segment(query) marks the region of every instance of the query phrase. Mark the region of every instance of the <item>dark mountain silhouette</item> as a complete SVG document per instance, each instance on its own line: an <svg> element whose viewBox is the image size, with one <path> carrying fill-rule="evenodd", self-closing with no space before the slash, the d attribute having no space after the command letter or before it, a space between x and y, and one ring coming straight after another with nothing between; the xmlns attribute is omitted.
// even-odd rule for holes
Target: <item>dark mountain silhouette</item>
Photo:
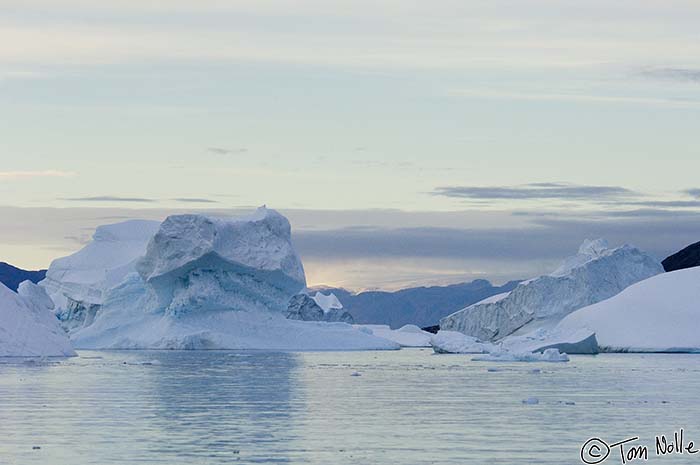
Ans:
<svg viewBox="0 0 700 465"><path fill-rule="evenodd" d="M16 292L20 283L27 280L37 283L45 278L46 270L32 271L23 270L4 262L0 262L0 282L12 290Z"/></svg>
<svg viewBox="0 0 700 465"><path fill-rule="evenodd" d="M405 289L393 292L381 291L367 291L355 294L342 288L318 288L325 293L332 292L338 297L345 308L354 318L355 323L362 324L387 324L393 328L397 328L407 324L412 324L422 327L437 325L441 318L463 308L493 295L510 291L517 285L518 281L509 282L501 286L493 286L489 281L480 279L471 282L445 286L419 287Z"/></svg>
<svg viewBox="0 0 700 465"><path fill-rule="evenodd" d="M662 265L667 272L699 266L700 266L700 242L697 242L686 247L680 251L668 257L662 261Z"/></svg>

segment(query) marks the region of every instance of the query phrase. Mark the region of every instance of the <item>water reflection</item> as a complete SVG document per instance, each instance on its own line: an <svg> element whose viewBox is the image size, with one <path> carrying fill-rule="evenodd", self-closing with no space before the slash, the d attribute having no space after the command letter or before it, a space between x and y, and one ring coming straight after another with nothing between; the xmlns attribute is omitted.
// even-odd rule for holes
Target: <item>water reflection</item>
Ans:
<svg viewBox="0 0 700 465"><path fill-rule="evenodd" d="M577 463L580 446L593 435L616 441L630 434L646 439L684 427L690 440L700 443L700 405L696 400L700 382L700 355L621 355L579 356L564 364L493 364L471 361L469 356L435 356L425 349L382 352L329 353L189 352L81 352L81 357L52 363L0 362L0 464L103 465L134 463L197 464L251 463L374 464L548 464ZM673 464L697 463L696 456L673 456ZM537 398L537 404L524 404L522 399Z"/></svg>

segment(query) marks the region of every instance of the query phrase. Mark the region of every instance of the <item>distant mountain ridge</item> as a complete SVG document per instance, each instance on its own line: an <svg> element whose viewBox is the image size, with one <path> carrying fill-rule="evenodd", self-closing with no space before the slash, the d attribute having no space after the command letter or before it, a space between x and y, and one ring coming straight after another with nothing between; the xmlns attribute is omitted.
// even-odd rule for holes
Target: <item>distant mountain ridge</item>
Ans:
<svg viewBox="0 0 700 465"><path fill-rule="evenodd" d="M700 242L697 242L688 246L676 253L671 255L663 260L662 264L666 272L668 272L700 266Z"/></svg>
<svg viewBox="0 0 700 465"><path fill-rule="evenodd" d="M16 292L20 283L26 280L28 280L36 284L37 283L45 278L46 270L30 271L18 268L5 262L0 262L0 282L1 282L10 289Z"/></svg>
<svg viewBox="0 0 700 465"><path fill-rule="evenodd" d="M516 287L519 281L512 281L500 286L494 286L487 280L480 279L470 282L444 286L419 287L409 288L393 292L383 291L365 291L356 294L342 288L318 287L325 292L333 292L358 324L386 324L393 328L398 328L406 324L412 324L422 327L438 324L440 319L460 309L494 295L510 291Z"/></svg>

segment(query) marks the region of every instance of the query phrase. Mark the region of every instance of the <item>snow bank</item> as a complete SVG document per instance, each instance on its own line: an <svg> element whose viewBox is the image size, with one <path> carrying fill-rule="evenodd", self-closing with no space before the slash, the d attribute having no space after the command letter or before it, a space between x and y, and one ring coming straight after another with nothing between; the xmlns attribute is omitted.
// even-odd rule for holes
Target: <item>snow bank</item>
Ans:
<svg viewBox="0 0 700 465"><path fill-rule="evenodd" d="M127 274L134 271L135 262L145 253L148 242L160 225L157 221L131 220L115 224L100 226L96 229L91 242L79 251L69 256L54 260L49 267L46 277L40 284L45 289L55 304L55 311L65 328L70 331L82 326L87 318L92 318L102 303L105 292L122 281Z"/></svg>
<svg viewBox="0 0 700 465"><path fill-rule="evenodd" d="M540 328L551 328L564 317L573 311L611 297L632 284L663 272L660 263L637 248L627 245L616 248L609 248L604 240L584 241L577 255L568 259L554 273L523 282L509 293L495 296L470 306L442 319L440 323L441 329L459 331L484 341L501 339L516 332L522 334Z"/></svg>
<svg viewBox="0 0 700 465"><path fill-rule="evenodd" d="M568 331L587 330L595 333L601 349L605 351L654 352L700 352L700 266L661 274L635 284L611 298L579 310L569 315L560 322L556 329L563 332Z"/></svg>
<svg viewBox="0 0 700 465"><path fill-rule="evenodd" d="M440 354L452 353L453 354L476 354L487 353L496 350L496 346L491 343L484 343L475 338L456 331L440 330L437 334L433 335L430 340L430 344L433 348L434 352Z"/></svg>
<svg viewBox="0 0 700 465"><path fill-rule="evenodd" d="M29 356L74 356L75 354L65 333L61 328L53 312L53 303L42 288L28 281L24 281L19 286L17 294L0 283L0 356L20 357Z"/></svg>
<svg viewBox="0 0 700 465"><path fill-rule="evenodd" d="M418 327L414 325L405 325L399 329L393 330L387 325L355 325L355 327L364 332L396 343L403 347L429 347L432 334L422 330Z"/></svg>
<svg viewBox="0 0 700 465"><path fill-rule="evenodd" d="M301 261L291 245L291 229L287 219L275 211L262 208L245 218L215 218L198 215L179 215L168 217L148 245L145 256L136 264L137 273L128 274L121 283L106 292L101 308L92 321L71 335L77 348L227 349L324 350L396 349L398 344L358 331L348 324L290 320L286 318L290 298L305 288L305 278Z"/></svg>

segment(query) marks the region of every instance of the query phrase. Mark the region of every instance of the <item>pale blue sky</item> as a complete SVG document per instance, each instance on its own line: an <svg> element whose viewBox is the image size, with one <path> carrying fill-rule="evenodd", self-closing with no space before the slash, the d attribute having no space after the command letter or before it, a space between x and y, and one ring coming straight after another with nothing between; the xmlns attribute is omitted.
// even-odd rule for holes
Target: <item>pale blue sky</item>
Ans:
<svg viewBox="0 0 700 465"><path fill-rule="evenodd" d="M413 227L496 228L543 228L522 212L595 218L650 208L686 222L700 210L690 190L699 186L700 59L700 4L695 1L433 1L168 1L0 0L0 206L56 209L75 229L93 227L100 215L83 213L98 208L132 211L135 216L158 216L174 209L243 208L265 203L276 209L311 212L297 229L335 231L354 226L377 227L377 238L391 228ZM485 258L437 256L429 263L413 251L392 254L390 266L379 253L329 258L327 264L307 245L312 281L361 287L394 286L409 282L448 282L478 276L502 279L545 270L556 257L533 254L504 269ZM26 266L46 266L52 257L77 246L47 232L40 241L0 233L0 258ZM391 209L406 212L384 226L368 209ZM657 246L660 253L693 236L686 232ZM6 221L22 225L27 213L9 207ZM346 221L315 211L353 211ZM49 228L40 221L24 225L24 229ZM426 212L444 212L438 222ZM449 212L461 218L452 224ZM504 258L495 246L493 257Z"/></svg>

